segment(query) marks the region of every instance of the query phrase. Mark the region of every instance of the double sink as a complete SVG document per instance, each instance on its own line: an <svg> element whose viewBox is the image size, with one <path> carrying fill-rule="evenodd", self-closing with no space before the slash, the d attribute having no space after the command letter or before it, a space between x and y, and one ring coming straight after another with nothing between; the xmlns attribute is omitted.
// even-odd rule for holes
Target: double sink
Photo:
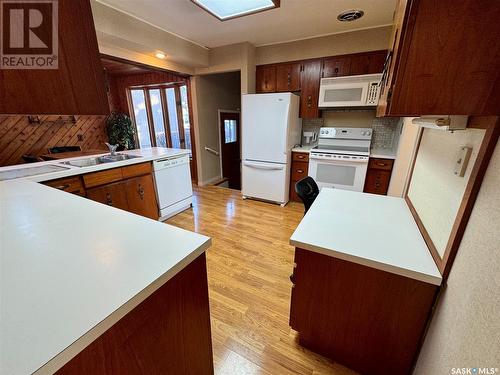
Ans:
<svg viewBox="0 0 500 375"><path fill-rule="evenodd" d="M68 165L76 167L85 167L109 163L132 159L141 157L141 156L125 154L109 154L96 157L92 157L81 159L65 161L60 163L61 164Z"/></svg>

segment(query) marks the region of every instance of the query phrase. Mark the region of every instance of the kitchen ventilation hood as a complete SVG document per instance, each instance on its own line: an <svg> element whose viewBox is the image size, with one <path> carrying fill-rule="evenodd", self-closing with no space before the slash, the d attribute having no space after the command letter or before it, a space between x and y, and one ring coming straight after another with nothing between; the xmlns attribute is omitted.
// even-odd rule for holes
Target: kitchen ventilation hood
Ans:
<svg viewBox="0 0 500 375"><path fill-rule="evenodd" d="M415 118L412 121L413 124L423 127L427 128L443 130L449 131L460 130L465 130L468 120L468 116L460 116L445 115L441 116L423 116Z"/></svg>

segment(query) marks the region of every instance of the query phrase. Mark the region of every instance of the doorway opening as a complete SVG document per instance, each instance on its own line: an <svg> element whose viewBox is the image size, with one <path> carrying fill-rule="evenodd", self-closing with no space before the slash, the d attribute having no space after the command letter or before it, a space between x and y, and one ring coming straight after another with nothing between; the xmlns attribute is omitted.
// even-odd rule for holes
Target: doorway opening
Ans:
<svg viewBox="0 0 500 375"><path fill-rule="evenodd" d="M239 111L223 110L219 110L219 136L220 164L222 179L221 183L217 185L232 189L241 190L241 147L240 136L241 132L240 121L240 115Z"/></svg>

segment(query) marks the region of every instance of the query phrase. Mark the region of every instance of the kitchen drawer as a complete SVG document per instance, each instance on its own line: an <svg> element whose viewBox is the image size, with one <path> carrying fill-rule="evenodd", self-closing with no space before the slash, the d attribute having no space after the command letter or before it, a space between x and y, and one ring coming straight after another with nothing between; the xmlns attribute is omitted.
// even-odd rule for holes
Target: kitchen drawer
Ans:
<svg viewBox="0 0 500 375"><path fill-rule="evenodd" d="M43 182L43 184L63 191L80 195L85 195L85 191L81 180L79 176L74 176L72 177L64 178Z"/></svg>
<svg viewBox="0 0 500 375"><path fill-rule="evenodd" d="M393 166L394 160L392 159L371 158L370 158L369 161L368 169L377 169L391 171Z"/></svg>
<svg viewBox="0 0 500 375"><path fill-rule="evenodd" d="M369 193L384 195L386 195L388 190L391 175L391 171L376 169L369 169L367 173L365 181L364 192Z"/></svg>
<svg viewBox="0 0 500 375"><path fill-rule="evenodd" d="M308 176L308 163L306 162L293 162L291 168L292 168L291 173L291 181L294 182L298 181Z"/></svg>
<svg viewBox="0 0 500 375"><path fill-rule="evenodd" d="M123 179L125 179L139 176L149 174L152 172L152 168L151 163L147 162L148 163L142 163L124 167L121 168L122 170Z"/></svg>
<svg viewBox="0 0 500 375"><path fill-rule="evenodd" d="M292 152L292 161L304 162L308 162L309 160L309 153L305 152Z"/></svg>
<svg viewBox="0 0 500 375"><path fill-rule="evenodd" d="M111 183L119 181L123 179L122 168L113 168L115 169L110 169L102 171L87 174L83 175L83 179L85 187L88 188L94 187Z"/></svg>

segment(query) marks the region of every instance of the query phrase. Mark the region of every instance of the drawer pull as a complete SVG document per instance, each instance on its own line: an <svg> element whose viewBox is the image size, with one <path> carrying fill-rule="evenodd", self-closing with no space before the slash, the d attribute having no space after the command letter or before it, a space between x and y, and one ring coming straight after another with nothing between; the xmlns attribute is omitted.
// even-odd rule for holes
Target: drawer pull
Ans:
<svg viewBox="0 0 500 375"><path fill-rule="evenodd" d="M379 166L385 166L388 164L384 163L375 163Z"/></svg>
<svg viewBox="0 0 500 375"><path fill-rule="evenodd" d="M303 173L305 172L301 169L299 169L298 168L297 173Z"/></svg>
<svg viewBox="0 0 500 375"><path fill-rule="evenodd" d="M68 184L65 184L57 186L55 188L60 190L64 190L70 187L70 185Z"/></svg>
<svg viewBox="0 0 500 375"><path fill-rule="evenodd" d="M297 158L302 159L305 157L302 155L298 155Z"/></svg>

